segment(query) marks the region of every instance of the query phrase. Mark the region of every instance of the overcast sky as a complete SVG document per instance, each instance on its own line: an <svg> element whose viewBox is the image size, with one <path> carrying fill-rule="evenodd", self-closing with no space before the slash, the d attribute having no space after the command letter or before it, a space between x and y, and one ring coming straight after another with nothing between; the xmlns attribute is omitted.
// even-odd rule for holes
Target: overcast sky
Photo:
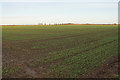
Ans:
<svg viewBox="0 0 120 80"><path fill-rule="evenodd" d="M118 21L118 1L120 0L1 0L0 3L0 24L32 24L45 23L49 24L58 23L89 23L108 24L117 23Z"/></svg>

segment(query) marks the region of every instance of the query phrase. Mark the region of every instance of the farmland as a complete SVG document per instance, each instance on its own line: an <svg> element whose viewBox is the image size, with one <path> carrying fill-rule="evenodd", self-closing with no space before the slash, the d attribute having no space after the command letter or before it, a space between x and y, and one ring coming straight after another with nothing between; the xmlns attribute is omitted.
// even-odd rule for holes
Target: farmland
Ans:
<svg viewBox="0 0 120 80"><path fill-rule="evenodd" d="M15 77L20 78L18 77L22 77L49 78L75 78L86 77L88 73L93 72L97 69L99 70L99 67L104 64L109 64L106 62L109 62L112 58L117 56L118 52L118 26L116 25L45 25L33 25L29 26L25 25L27 26L2 26L2 43L3 49L2 47L3 73L3 77L8 77L12 78ZM114 74L109 77L113 77L118 74Z"/></svg>

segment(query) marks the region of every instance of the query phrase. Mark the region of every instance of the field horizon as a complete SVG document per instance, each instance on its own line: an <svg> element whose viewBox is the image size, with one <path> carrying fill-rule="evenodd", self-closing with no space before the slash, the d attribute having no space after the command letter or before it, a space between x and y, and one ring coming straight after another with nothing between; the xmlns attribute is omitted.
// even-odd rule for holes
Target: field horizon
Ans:
<svg viewBox="0 0 120 80"><path fill-rule="evenodd" d="M40 26L44 25L120 25L115 23L116 24L94 24L96 23L92 24L87 23L89 24L81 24L69 23L64 23L62 24L43 24ZM24 24L26 25L20 24L16 24L18 25L14 24L7 24L3 25L1 24L0 26L31 26L30 24ZM39 24L33 24L32 26L39 26L41 25Z"/></svg>

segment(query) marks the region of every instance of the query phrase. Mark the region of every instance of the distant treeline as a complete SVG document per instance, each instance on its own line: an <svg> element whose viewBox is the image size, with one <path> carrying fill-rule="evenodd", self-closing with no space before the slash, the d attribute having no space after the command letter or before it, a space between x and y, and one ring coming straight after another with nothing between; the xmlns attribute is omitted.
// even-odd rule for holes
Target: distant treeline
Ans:
<svg viewBox="0 0 120 80"><path fill-rule="evenodd" d="M119 25L117 24L60 24L63 25Z"/></svg>

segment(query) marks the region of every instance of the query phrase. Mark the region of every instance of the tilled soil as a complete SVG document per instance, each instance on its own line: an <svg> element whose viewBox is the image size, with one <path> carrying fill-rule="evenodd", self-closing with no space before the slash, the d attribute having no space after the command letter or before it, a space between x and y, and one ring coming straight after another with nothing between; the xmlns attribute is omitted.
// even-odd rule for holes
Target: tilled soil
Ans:
<svg viewBox="0 0 120 80"><path fill-rule="evenodd" d="M87 74L83 74L82 76L79 77L86 78L119 78L117 77L118 75L118 56L115 56L113 57L107 61L103 64L102 64Z"/></svg>

